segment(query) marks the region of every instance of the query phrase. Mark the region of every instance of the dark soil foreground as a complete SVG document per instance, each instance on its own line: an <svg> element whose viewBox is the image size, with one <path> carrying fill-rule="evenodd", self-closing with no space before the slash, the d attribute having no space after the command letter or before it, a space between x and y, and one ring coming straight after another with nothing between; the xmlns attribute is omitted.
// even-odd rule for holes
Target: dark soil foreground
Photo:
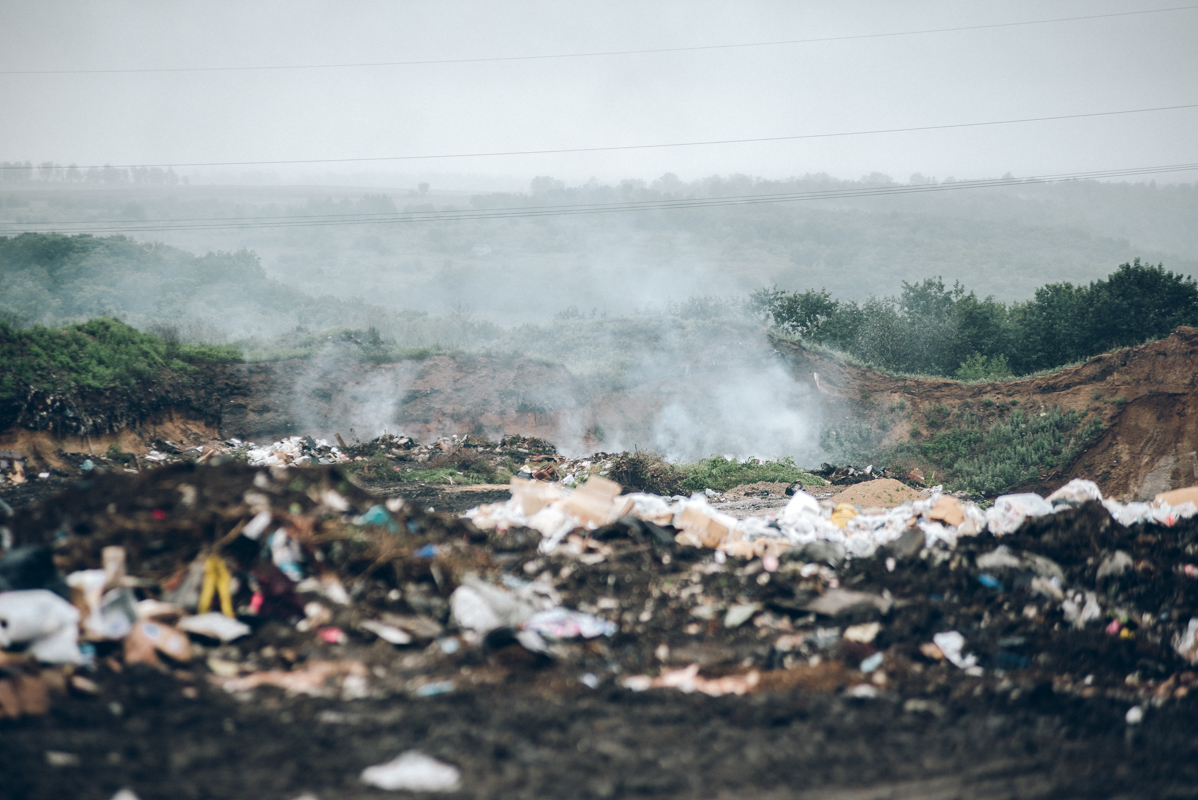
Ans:
<svg viewBox="0 0 1198 800"><path fill-rule="evenodd" d="M941 716L906 712L896 700L854 700L794 691L718 698L664 691L636 694L613 688L543 697L505 688L468 691L435 698L377 701L285 700L277 691L243 704L210 689L197 701L182 698L174 679L146 669L104 678L104 699L59 704L49 717L2 726L3 796L17 798L109 798L121 787L132 787L142 800L177 798L295 798L306 790L321 798L385 797L390 793L364 787L357 779L362 769L415 747L463 769L464 797L907 798L1158 798L1198 796L1198 744L1192 701L1151 713L1139 732L1127 734L1120 703L1056 697L1048 689L1014 701L992 693L950 701ZM79 767L47 767L46 750L78 754Z"/></svg>
<svg viewBox="0 0 1198 800"><path fill-rule="evenodd" d="M669 530L621 523L595 532L587 562L569 554L539 555L528 533L482 534L458 520L412 508L451 508L463 502L426 488L395 518L400 532L355 528L349 519L376 502L333 469L276 471L224 465L101 475L46 502L19 507L9 523L18 544L53 541L62 571L96 566L102 545L126 546L131 574L147 580L146 595L251 515L245 492L266 494L273 508L284 510L350 590L354 603L332 610L350 639L339 646L298 631L285 617L245 618L255 632L229 645L201 642L191 664L124 665L119 645L100 645L95 668L80 670L99 691L58 693L47 714L0 721L0 798L109 798L126 787L143 800L162 798L358 798L395 796L360 783L361 770L415 748L462 769L462 797L875 798L1198 798L1198 704L1193 667L1174 652L1172 639L1198 611L1198 581L1183 569L1198 545L1198 524L1123 528L1092 504L1039 521L1008 537L962 539L955 552L897 551L814 571L789 554L772 576L762 572L761 560L714 563L711 552L674 545ZM457 634L445 600L467 571L489 579L545 576L570 608L596 609L621 625L615 637L555 644L547 658L497 635L478 645ZM218 685L214 665L234 663L243 675L271 669L297 671L326 659L358 660L368 670L366 695L332 683L321 696L293 696L271 687L231 695ZM1058 604L1029 589L1031 575L1016 568L981 573L973 560L1000 545L1059 564L1067 592L1094 592L1104 616L1080 629L1064 621ZM659 673L696 662L707 677L759 675L760 683L746 695L714 697L664 688L634 693L620 684L626 675ZM358 628L357 622L388 612L433 620L444 632L397 648ZM836 585L894 599L890 609L854 607L833 618L808 612L806 605ZM933 633L960 630L984 674L972 676L925 651ZM1098 566L1114 550L1129 552L1135 565L1121 575L1097 579ZM869 644L827 634L870 621L882 626ZM724 609L749 602L761 605L752 621L726 628ZM352 508L338 516L317 501L330 488L340 492ZM255 555L231 546L224 551L239 570L257 569ZM447 681L453 691L424 697L420 687ZM882 667L867 676L858 667L878 652ZM1144 708L1142 723L1125 722L1130 707ZM1104 632L1111 620L1122 620L1122 636Z"/></svg>

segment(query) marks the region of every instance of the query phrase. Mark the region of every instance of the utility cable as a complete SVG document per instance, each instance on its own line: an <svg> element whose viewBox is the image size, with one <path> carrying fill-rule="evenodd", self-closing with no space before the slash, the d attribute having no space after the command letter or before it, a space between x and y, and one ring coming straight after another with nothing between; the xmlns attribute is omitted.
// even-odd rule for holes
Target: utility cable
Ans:
<svg viewBox="0 0 1198 800"><path fill-rule="evenodd" d="M1007 28L1186 11L1198 9L1198 5L1182 6L1100 14L998 23L890 32L756 42L639 49L493 57L311 64L109 69L43 70L1 70L0 75L63 75L187 73L312 70L487 63L604 57L757 48L886 38Z"/></svg>
<svg viewBox="0 0 1198 800"><path fill-rule="evenodd" d="M1166 106L974 122L779 136L646 144L524 150L347 158L305 159L137 164L76 165L75 169L134 168L182 168L291 165L341 163L364 163L466 158L479 158L600 152L606 152L778 142L958 129L1150 113L1198 108L1198 103ZM16 164L0 165L0 170L29 170L28 166Z"/></svg>

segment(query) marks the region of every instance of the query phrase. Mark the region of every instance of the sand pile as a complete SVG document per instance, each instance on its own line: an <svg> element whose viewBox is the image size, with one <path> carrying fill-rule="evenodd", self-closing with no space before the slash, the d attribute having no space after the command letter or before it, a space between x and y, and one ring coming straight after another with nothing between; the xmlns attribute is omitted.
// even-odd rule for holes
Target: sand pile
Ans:
<svg viewBox="0 0 1198 800"><path fill-rule="evenodd" d="M853 485L833 497L835 501L865 508L890 508L906 502L921 499L922 495L917 491L894 479L884 478Z"/></svg>

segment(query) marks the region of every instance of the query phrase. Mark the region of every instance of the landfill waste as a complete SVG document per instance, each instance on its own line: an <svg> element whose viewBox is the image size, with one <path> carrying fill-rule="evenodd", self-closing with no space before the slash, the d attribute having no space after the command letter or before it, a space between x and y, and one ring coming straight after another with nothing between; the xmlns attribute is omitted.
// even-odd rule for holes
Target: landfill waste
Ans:
<svg viewBox="0 0 1198 800"><path fill-rule="evenodd" d="M813 470L813 474L818 475L834 485L849 485L884 478L894 477L889 469L880 466L870 465L860 468L847 465L838 466L825 463L817 470ZM788 489L788 494L794 493Z"/></svg>
<svg viewBox="0 0 1198 800"><path fill-rule="evenodd" d="M43 588L0 592L0 649L7 649L14 645L25 645L27 654L42 662L52 664L80 664L83 660L78 644L80 613L76 608L56 594Z"/></svg>
<svg viewBox="0 0 1198 800"><path fill-rule="evenodd" d="M40 716L46 714L50 708L49 688L43 678L34 670L25 665L13 663L7 659L0 659L0 719L18 719L24 716Z"/></svg>
<svg viewBox="0 0 1198 800"><path fill-rule="evenodd" d="M699 675L700 665L696 663L682 669L666 671L654 679L643 675L630 676L623 679L622 684L633 691L643 691L654 688L665 688L676 689L685 693L697 692L717 697L725 695L743 695L757 687L760 681L760 673L754 670L744 675L733 675L716 678L704 678Z"/></svg>
<svg viewBox="0 0 1198 800"><path fill-rule="evenodd" d="M47 589L69 599L71 591L53 561L53 549L45 544L33 544L12 548L0 558L0 592L36 588Z"/></svg>
<svg viewBox="0 0 1198 800"><path fill-rule="evenodd" d="M209 612L185 617L179 622L178 627L182 631L217 640L223 643L231 642L251 633L251 628L244 623L219 613Z"/></svg>
<svg viewBox="0 0 1198 800"><path fill-rule="evenodd" d="M253 466L283 466L298 465L313 466L324 464L344 463L350 459L335 445L331 445L323 439L316 440L309 437L294 436L266 445L259 446L252 443L244 443L246 462ZM244 444L237 440L231 440L230 444L240 447Z"/></svg>
<svg viewBox="0 0 1198 800"><path fill-rule="evenodd" d="M439 761L418 751L406 751L390 762L368 767L361 773L361 780L365 783L388 791L431 792L455 792L461 788L461 773L456 767Z"/></svg>
<svg viewBox="0 0 1198 800"><path fill-rule="evenodd" d="M1183 700L1198 683L1198 579L1193 578L1198 522L1191 502L1153 501L1129 527L1118 519L1131 505L1104 499L1090 482L1073 482L1048 498L1016 496L1002 503L1000 514L931 486L891 509L825 501L799 489L780 507L743 519L721 512L706 493L685 497L630 493L596 473L575 484L515 478L507 502L479 505L458 517L359 489L339 465L268 467L212 461L168 464L138 473L100 472L47 503L20 507L5 521L14 539L0 573L30 587L0 593L0 604L45 603L33 628L19 614L3 628L3 656L22 665L0 668L0 696L12 698L20 682L44 681L47 702L124 702L117 690L152 675L172 680L181 699L235 696L245 707L289 709L295 697L350 704L393 697L430 704L479 693L625 692L686 693L719 697L802 690L870 704L892 698L919 714L940 714L961 696L1048 693L1153 708ZM0 699L5 715L28 715L24 702ZM77 609L47 586L74 597Z"/></svg>

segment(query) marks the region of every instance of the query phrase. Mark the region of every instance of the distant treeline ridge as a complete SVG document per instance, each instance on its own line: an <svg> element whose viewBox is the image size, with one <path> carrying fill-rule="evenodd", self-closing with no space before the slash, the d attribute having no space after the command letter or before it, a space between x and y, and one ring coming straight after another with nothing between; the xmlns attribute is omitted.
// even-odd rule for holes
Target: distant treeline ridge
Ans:
<svg viewBox="0 0 1198 800"><path fill-rule="evenodd" d="M950 288L938 277L904 285L899 297L871 298L864 302L833 299L827 291L786 292L775 289L760 289L751 295L750 306L782 330L810 342L828 345L888 371L952 376L964 380L981 380L1028 374L1076 362L1113 349L1165 337L1178 325L1198 325L1198 281L1137 260L1123 264L1107 277L1081 286L1066 282L1043 285L1029 301L1006 304L991 297L981 299L957 283Z"/></svg>
<svg viewBox="0 0 1198 800"><path fill-rule="evenodd" d="M164 185L175 185L188 182L186 178L181 179L173 169L157 167L116 167L110 166L81 168L75 164L63 165L49 161L36 164L27 162L0 162L0 182L9 184L37 182Z"/></svg>

